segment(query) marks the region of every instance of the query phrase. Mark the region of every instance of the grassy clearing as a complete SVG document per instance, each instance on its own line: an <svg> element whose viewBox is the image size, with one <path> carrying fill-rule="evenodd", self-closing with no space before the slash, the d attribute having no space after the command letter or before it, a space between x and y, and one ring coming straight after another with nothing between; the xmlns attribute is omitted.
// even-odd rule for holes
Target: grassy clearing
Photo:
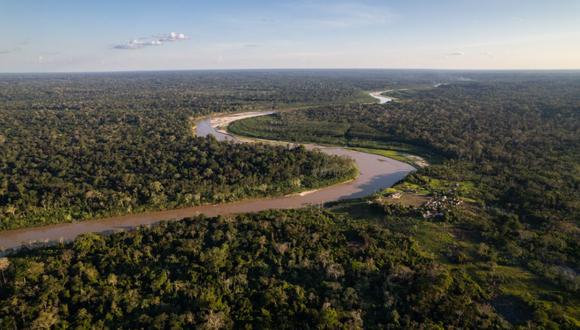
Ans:
<svg viewBox="0 0 580 330"><path fill-rule="evenodd" d="M362 91L361 93L357 95L357 97L352 100L352 103L376 103L377 101L376 99L370 96L368 91Z"/></svg>
<svg viewBox="0 0 580 330"><path fill-rule="evenodd" d="M432 192L424 187L418 184L406 181L403 181L395 186L387 189L384 193L389 193L401 192L412 193L425 196L430 194Z"/></svg>
<svg viewBox="0 0 580 330"><path fill-rule="evenodd" d="M517 297L531 305L539 305L544 310L550 313L562 313L567 315L570 321L580 326L580 299L570 292L564 292L560 289L548 283L537 275L520 267L505 265L499 265L482 260L478 253L479 242L472 240L462 239L453 233L457 229L452 225L441 223L419 222L410 228L410 232L426 255L432 257L452 269L461 270L468 274L479 283L488 283L494 296ZM467 260L461 263L449 259L447 254L452 250L467 256Z"/></svg>
<svg viewBox="0 0 580 330"><path fill-rule="evenodd" d="M424 253L441 262L449 262L445 256L445 252L449 249L447 248L457 242L454 237L449 231L447 227L443 224L438 224L427 222L421 222L412 227L413 238L417 241Z"/></svg>
<svg viewBox="0 0 580 330"><path fill-rule="evenodd" d="M347 214L351 217L356 220L373 222L374 223L382 223L384 220L384 212L378 208L372 206L367 199L355 199L353 200L339 201L327 203L325 206L328 209L334 212Z"/></svg>
<svg viewBox="0 0 580 330"><path fill-rule="evenodd" d="M401 142L381 140L383 141L370 140L357 138L351 138L347 140L346 145L353 149L361 149L361 151L375 154L384 155L383 153L389 153L394 157L386 156L392 158L397 157L401 157L402 161L407 162L413 165L417 163L418 158L422 159L429 164L439 164L443 161L443 157L425 148Z"/></svg>
<svg viewBox="0 0 580 330"><path fill-rule="evenodd" d="M560 289L548 283L537 275L523 268L509 265L499 265L481 260L478 253L479 242L472 240L462 239L453 233L457 229L452 225L441 223L419 222L409 228L410 233L427 256L431 256L451 269L463 270L479 283L489 283L493 295L518 297L527 303L533 305L540 305L542 309L552 313L563 313L568 315L569 320L580 326L580 299L571 292L564 292ZM454 250L467 256L468 260L462 263L458 263L448 258L447 254L450 250Z"/></svg>
<svg viewBox="0 0 580 330"><path fill-rule="evenodd" d="M479 192L474 182L470 181L454 181L441 179L430 176L419 174L415 174L415 178L420 182L418 184L408 183L404 183L395 187L403 190L407 190L409 189L417 191L419 193L445 193L449 191L452 191L458 195L463 201L471 203L477 203Z"/></svg>

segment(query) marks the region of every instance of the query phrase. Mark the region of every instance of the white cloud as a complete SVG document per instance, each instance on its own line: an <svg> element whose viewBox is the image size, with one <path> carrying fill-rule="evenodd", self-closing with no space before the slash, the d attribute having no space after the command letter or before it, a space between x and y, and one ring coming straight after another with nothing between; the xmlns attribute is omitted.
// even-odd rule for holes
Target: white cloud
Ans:
<svg viewBox="0 0 580 330"><path fill-rule="evenodd" d="M144 47L145 47L145 43L137 39L136 39L126 43L113 46L113 48L118 49L138 49Z"/></svg>
<svg viewBox="0 0 580 330"><path fill-rule="evenodd" d="M185 34L181 33L172 32L170 33L165 35L161 35L157 36L159 42L169 42L183 40L187 40L188 38Z"/></svg>
<svg viewBox="0 0 580 330"><path fill-rule="evenodd" d="M454 52L448 53L447 56L461 56L465 55L465 53L461 51L456 51Z"/></svg>
<svg viewBox="0 0 580 330"><path fill-rule="evenodd" d="M159 35L147 38L134 39L126 43L118 44L113 46L114 49L129 50L139 49L150 46L160 46L167 42L182 41L190 38L183 33L172 32L168 34Z"/></svg>

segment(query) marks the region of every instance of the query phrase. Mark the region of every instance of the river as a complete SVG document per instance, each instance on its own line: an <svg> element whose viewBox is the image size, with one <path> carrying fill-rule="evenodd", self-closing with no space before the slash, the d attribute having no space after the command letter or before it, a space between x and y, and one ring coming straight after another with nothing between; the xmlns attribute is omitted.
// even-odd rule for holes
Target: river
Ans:
<svg viewBox="0 0 580 330"><path fill-rule="evenodd" d="M370 92L369 95L374 98L377 99L379 104L384 104L392 101L392 98L388 97L382 96L383 93L388 92L390 91L388 90L386 91Z"/></svg>
<svg viewBox="0 0 580 330"><path fill-rule="evenodd" d="M142 225L148 225L167 220L176 220L201 214L209 216L226 215L248 212L255 212L270 209L281 209L298 208L310 205L316 205L331 201L364 197L377 191L391 186L416 169L408 164L384 157L350 150L339 147L329 147L314 145L305 145L309 149L317 149L327 154L351 157L355 162L359 170L359 176L352 181L323 188L315 191L279 197L256 199L224 204L189 207L177 209L142 213L92 220L5 231L0 232L0 249L10 249L33 243L43 243L59 241L69 241L81 234L95 232L112 232L126 230ZM231 140L239 143L249 141L227 134L223 129L228 123L245 118L270 114L271 111L216 116L209 118L200 119L196 124L195 131L198 136L214 135L218 140Z"/></svg>

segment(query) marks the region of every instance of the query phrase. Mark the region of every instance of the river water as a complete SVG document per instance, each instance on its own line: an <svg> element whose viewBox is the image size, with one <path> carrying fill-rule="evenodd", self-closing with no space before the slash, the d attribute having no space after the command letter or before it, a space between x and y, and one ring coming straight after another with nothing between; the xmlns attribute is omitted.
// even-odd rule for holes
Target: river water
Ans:
<svg viewBox="0 0 580 330"><path fill-rule="evenodd" d="M355 151L337 147L327 147L312 145L305 145L309 149L318 149L326 154L350 157L354 160L361 174L352 181L327 187L320 190L287 196L250 200L218 205L208 205L112 217L94 220L59 224L40 227L12 230L0 232L0 249L16 248L32 242L52 242L62 240L66 241L71 240L83 233L96 232L112 232L130 229L142 225L149 225L160 221L175 220L200 214L204 214L208 216L225 215L248 212L255 212L270 209L281 209L298 208L310 205L316 205L331 201L364 197L377 191L391 186L415 169L408 164L384 157ZM213 135L219 140L230 140L240 143L240 139L224 132L218 128L238 119L273 113L271 112L255 112L232 115L220 116L202 119L196 123L196 134L200 136Z"/></svg>
<svg viewBox="0 0 580 330"><path fill-rule="evenodd" d="M379 104L384 104L392 101L392 98L382 96L382 93L389 92L387 91L381 91L377 92L373 92L369 93L370 96L376 99L377 99Z"/></svg>

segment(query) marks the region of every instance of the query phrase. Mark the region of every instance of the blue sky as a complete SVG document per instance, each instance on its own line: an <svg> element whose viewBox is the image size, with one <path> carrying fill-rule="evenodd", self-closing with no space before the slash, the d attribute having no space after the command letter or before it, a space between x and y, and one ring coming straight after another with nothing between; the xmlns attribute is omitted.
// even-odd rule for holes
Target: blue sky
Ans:
<svg viewBox="0 0 580 330"><path fill-rule="evenodd" d="M580 69L580 0L473 0L341 1L312 0L244 1L142 1L101 0L97 1L41 0L0 0L0 72L98 71L188 69L269 68L433 68L456 69Z"/></svg>

